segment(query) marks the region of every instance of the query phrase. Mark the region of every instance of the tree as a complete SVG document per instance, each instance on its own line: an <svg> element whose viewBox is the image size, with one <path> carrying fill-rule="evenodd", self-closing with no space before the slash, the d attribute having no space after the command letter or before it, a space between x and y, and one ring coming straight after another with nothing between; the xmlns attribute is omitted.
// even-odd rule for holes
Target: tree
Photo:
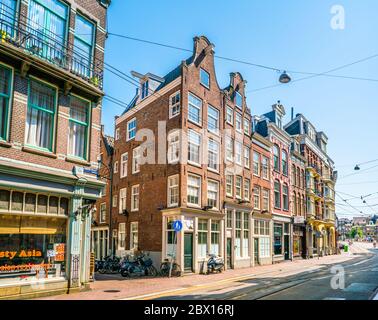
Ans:
<svg viewBox="0 0 378 320"><path fill-rule="evenodd" d="M350 238L354 239L356 236L360 238L364 237L363 236L363 232L361 228L359 227L354 226L354 228L353 226L350 232Z"/></svg>

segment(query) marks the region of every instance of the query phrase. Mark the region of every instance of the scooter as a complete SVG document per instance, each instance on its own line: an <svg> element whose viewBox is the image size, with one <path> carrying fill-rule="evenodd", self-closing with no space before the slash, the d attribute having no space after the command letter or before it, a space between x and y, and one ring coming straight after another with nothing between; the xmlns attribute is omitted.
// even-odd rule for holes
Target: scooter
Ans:
<svg viewBox="0 0 378 320"><path fill-rule="evenodd" d="M142 264L140 260L142 258L138 257L132 261L130 260L129 256L126 256L124 260L121 263L121 265L120 272L123 277L145 276L149 273L148 272L147 268Z"/></svg>
<svg viewBox="0 0 378 320"><path fill-rule="evenodd" d="M209 254L210 257L207 263L207 273L209 274L218 271L218 272L222 272L224 268L224 262L223 258L213 254Z"/></svg>

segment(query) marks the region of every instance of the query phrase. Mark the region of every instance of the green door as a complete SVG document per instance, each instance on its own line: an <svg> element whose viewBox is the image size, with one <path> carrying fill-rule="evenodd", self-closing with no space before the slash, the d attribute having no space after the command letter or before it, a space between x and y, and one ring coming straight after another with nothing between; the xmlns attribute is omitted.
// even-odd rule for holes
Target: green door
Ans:
<svg viewBox="0 0 378 320"><path fill-rule="evenodd" d="M191 233L185 233L184 236L184 271L188 272L192 272L193 270L193 234Z"/></svg>
<svg viewBox="0 0 378 320"><path fill-rule="evenodd" d="M254 259L255 265L258 265L259 263L259 240L258 238L254 238Z"/></svg>
<svg viewBox="0 0 378 320"><path fill-rule="evenodd" d="M227 268L230 269L232 268L232 238L227 238Z"/></svg>

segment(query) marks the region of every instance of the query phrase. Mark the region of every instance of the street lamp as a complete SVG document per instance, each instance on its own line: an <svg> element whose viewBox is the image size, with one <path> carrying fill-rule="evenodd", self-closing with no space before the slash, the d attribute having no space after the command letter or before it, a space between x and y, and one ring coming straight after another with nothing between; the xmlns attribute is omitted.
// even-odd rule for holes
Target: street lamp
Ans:
<svg viewBox="0 0 378 320"><path fill-rule="evenodd" d="M360 170L360 166L357 164L354 169L355 171L359 171Z"/></svg>
<svg viewBox="0 0 378 320"><path fill-rule="evenodd" d="M286 72L285 70L280 76L279 78L279 82L283 84L287 84L287 83L291 82L291 78Z"/></svg>

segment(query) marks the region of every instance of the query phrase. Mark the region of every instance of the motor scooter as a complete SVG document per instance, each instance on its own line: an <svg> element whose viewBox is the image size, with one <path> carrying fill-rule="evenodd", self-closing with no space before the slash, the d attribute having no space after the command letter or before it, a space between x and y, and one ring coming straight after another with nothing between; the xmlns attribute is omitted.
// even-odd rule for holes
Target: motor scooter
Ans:
<svg viewBox="0 0 378 320"><path fill-rule="evenodd" d="M207 274L215 272L222 272L224 268L224 262L223 258L218 256L214 254L210 254L209 257L209 259L207 263Z"/></svg>

